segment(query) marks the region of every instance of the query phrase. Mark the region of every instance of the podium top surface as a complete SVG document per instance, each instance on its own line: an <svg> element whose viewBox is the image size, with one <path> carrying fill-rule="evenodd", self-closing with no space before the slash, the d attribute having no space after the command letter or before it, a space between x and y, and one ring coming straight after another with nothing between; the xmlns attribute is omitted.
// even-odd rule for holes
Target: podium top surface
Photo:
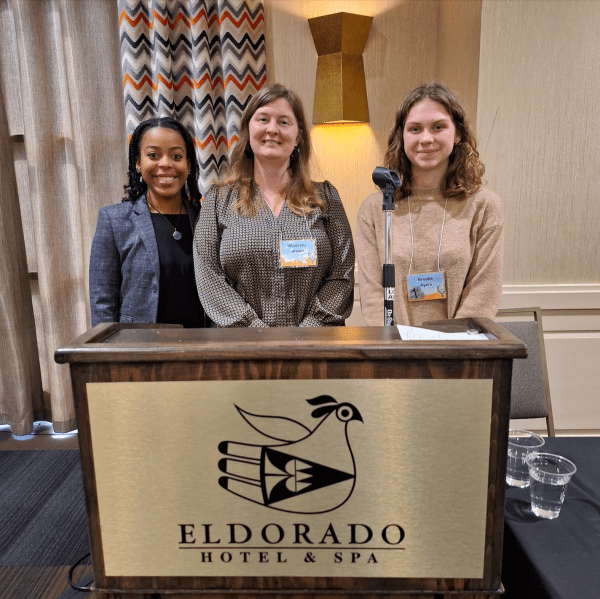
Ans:
<svg viewBox="0 0 600 599"><path fill-rule="evenodd" d="M102 323L91 329L67 345L56 350L55 359L57 363L196 361L279 360L299 359L320 360L446 360L523 358L527 356L526 346L517 338L490 319L484 318L450 320L430 323L424 327L447 332L463 332L474 325L487 335L490 340L448 341L406 341L401 339L396 327L255 328L217 329L185 329L177 325Z"/></svg>

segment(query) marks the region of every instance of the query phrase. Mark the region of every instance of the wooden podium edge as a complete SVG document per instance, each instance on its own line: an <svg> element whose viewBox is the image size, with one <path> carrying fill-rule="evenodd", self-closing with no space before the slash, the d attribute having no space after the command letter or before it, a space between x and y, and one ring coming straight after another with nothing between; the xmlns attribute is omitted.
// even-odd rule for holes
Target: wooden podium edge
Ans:
<svg viewBox="0 0 600 599"><path fill-rule="evenodd" d="M501 343L495 343L496 358L489 360L478 353L481 371L475 378L493 378L488 484L488 504L483 579L356 578L352 577L327 578L293 577L221 577L217 579L206 577L173 577L186 588L173 589L168 580L161 577L105 577L97 498L94 486L95 476L87 400L86 383L95 380L116 380L109 374L117 368L117 364L98 364L100 371L90 377L94 367L86 354L73 353L65 361L78 363L72 365L72 384L77 403L77 419L81 446L90 450L82 452L82 467L88 515L88 523L96 583L99 587L95 591L108 599L157 599L161 597L172 599L207 596L250 599L262 597L289 599L311 596L336 596L370 598L394 595L400 595L414 599L444 597L477 599L502 593L500 577L502 553L506 456L512 359L496 355L512 352L512 357L520 357L527 352L523 344L497 325L489 328ZM358 353L345 352L341 360L351 361L357 359L390 359L390 343ZM123 325L99 325L76 340L83 344L87 338L92 344L108 337ZM452 352L444 352L444 358L439 358L440 345L427 345L430 362L432 349L436 349L437 359L466 361L475 359ZM193 380L185 372L191 369L192 357L187 355L185 361L189 366L177 371L174 380ZM161 357L167 347L160 352L154 352L152 362L165 362ZM311 356L312 361L333 360L313 352ZM261 352L255 352L254 360L265 359ZM142 379L156 380L146 372ZM175 361L181 361L182 355L178 352ZM226 586L229 590L213 587L216 585ZM278 355L280 361L282 348L279 344ZM340 359L339 353L333 358L337 363ZM165 370L176 367L165 364ZM292 361L302 359L295 354ZM157 328L154 324L145 328ZM412 358L416 364L422 361Z"/></svg>

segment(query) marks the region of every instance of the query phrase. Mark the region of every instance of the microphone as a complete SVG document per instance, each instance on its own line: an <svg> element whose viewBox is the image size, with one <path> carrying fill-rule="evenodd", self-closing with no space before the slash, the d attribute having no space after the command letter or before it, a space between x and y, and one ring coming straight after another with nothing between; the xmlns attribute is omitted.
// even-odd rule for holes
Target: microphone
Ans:
<svg viewBox="0 0 600 599"><path fill-rule="evenodd" d="M384 198L383 210L385 211L389 210L394 211L394 194L396 189L402 184L399 176L396 171L382 167L376 167L372 174L372 180L382 191Z"/></svg>
<svg viewBox="0 0 600 599"><path fill-rule="evenodd" d="M397 188L401 186L401 181L399 176L395 171L382 167L376 167L372 174L372 180L381 190L383 194L383 210L385 213L385 221L384 258L382 282L384 297L384 326L393 326L394 322L393 309L395 282L395 269L392 260L392 229L391 216L394 211L394 195Z"/></svg>
<svg viewBox="0 0 600 599"><path fill-rule="evenodd" d="M396 188L401 186L401 181L396 171L382 167L376 167L373 172L372 176L373 182L383 190L384 187L391 185Z"/></svg>

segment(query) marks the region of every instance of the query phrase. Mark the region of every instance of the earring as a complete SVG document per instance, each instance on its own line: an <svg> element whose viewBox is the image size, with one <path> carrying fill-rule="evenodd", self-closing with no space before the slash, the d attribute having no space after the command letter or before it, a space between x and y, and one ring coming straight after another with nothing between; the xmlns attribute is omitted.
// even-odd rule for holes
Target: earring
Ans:
<svg viewBox="0 0 600 599"><path fill-rule="evenodd" d="M249 158L252 158L254 155L254 153L251 147L249 142L248 141L244 151L245 155Z"/></svg>
<svg viewBox="0 0 600 599"><path fill-rule="evenodd" d="M295 166L299 160L299 153L300 155L299 147L296 145L292 151L290 155L289 162L289 167Z"/></svg>

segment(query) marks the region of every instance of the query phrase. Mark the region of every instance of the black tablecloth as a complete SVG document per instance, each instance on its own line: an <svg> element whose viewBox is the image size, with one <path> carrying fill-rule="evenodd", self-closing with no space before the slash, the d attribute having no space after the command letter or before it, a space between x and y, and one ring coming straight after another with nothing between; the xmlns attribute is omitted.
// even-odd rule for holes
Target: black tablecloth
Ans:
<svg viewBox="0 0 600 599"><path fill-rule="evenodd" d="M505 599L600 599L600 437L561 437L547 439L543 451L566 457L575 463L577 471L567 488L564 504L557 519L549 520L536 517L530 509L529 489L519 489L507 486L505 509L505 534L503 556L502 580L506 590Z"/></svg>

